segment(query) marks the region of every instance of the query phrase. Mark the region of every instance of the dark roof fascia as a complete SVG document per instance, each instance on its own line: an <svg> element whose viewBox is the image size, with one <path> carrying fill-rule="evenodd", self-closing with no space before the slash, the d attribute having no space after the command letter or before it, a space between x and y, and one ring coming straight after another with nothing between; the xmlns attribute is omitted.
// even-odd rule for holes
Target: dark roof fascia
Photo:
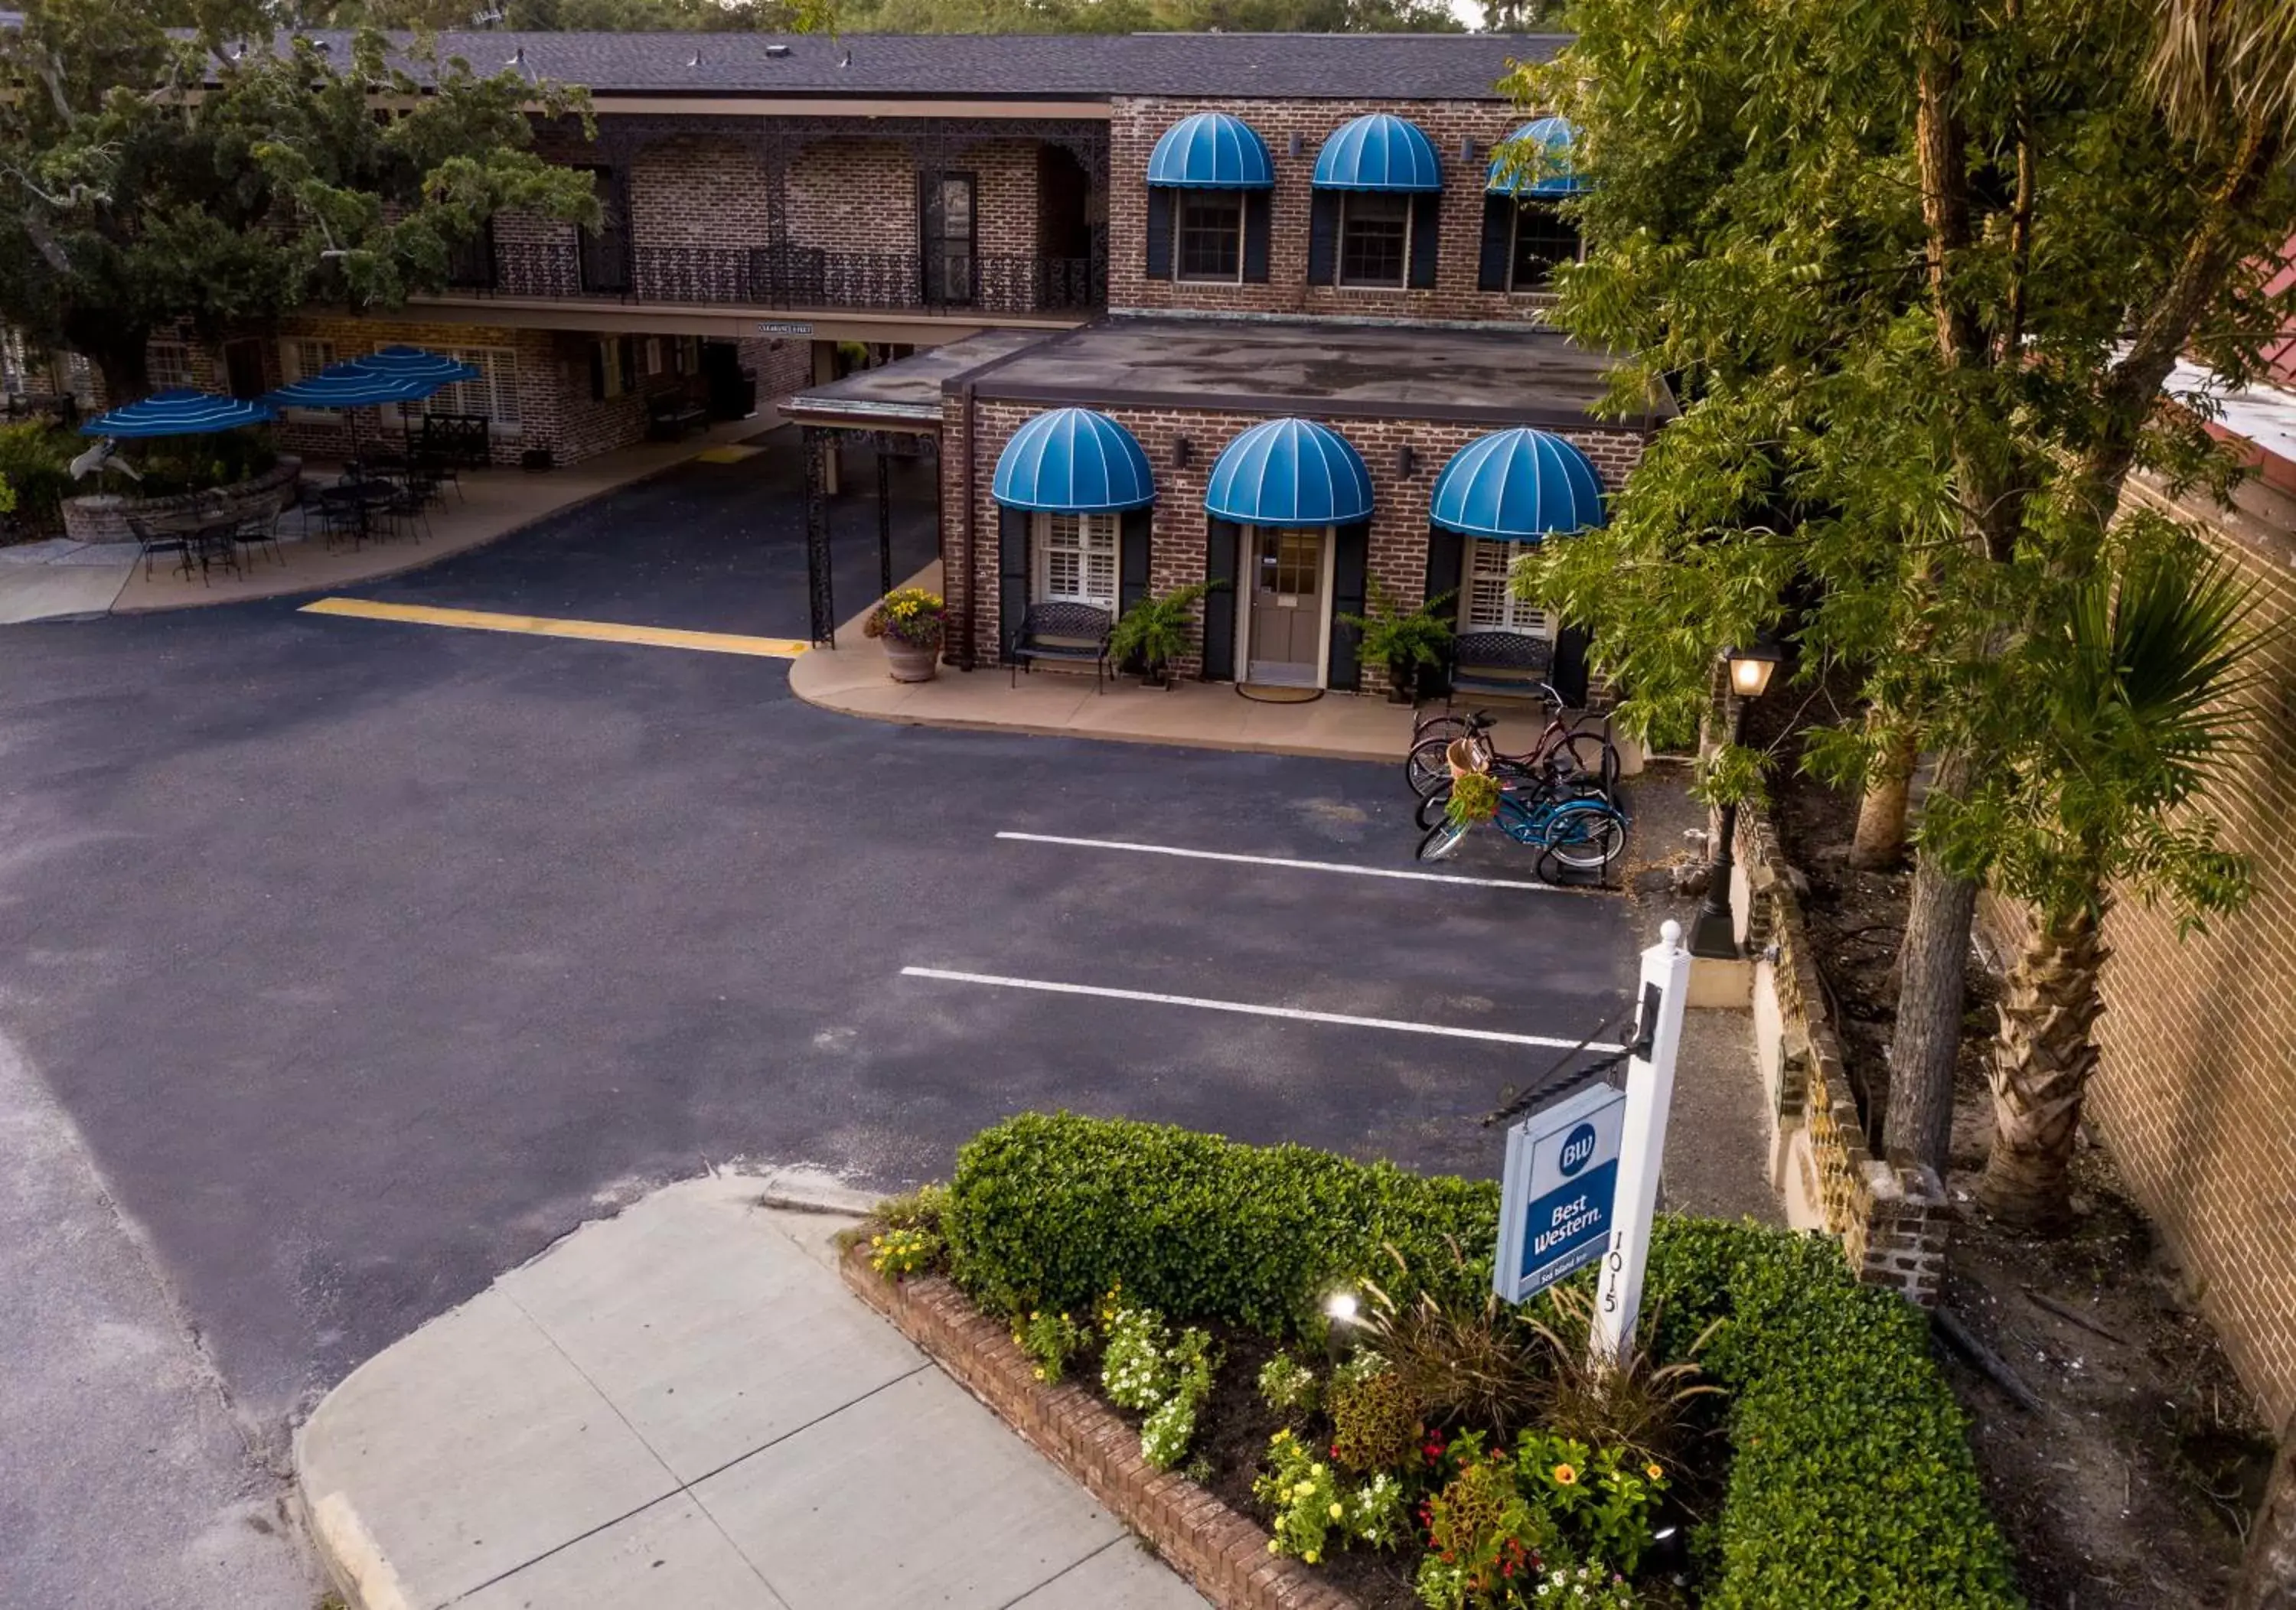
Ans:
<svg viewBox="0 0 2296 1610"><path fill-rule="evenodd" d="M1149 408L1191 413L1232 413L1278 416L1305 414L1318 418L1527 425L1558 431L1603 429L1651 437L1660 426L1653 417L1636 421L1608 420L1576 410L1303 397L1285 395L1192 393L1183 396L1170 393L1040 385L975 389L978 400L1033 404Z"/></svg>

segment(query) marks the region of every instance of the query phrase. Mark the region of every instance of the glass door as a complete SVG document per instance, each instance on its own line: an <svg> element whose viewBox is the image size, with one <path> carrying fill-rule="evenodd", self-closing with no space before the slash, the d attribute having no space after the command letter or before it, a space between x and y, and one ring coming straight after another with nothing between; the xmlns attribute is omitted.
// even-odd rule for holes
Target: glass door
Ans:
<svg viewBox="0 0 2296 1610"><path fill-rule="evenodd" d="M925 300L928 306L969 306L974 301L975 233L975 179L971 174L928 174L922 176L920 232Z"/></svg>

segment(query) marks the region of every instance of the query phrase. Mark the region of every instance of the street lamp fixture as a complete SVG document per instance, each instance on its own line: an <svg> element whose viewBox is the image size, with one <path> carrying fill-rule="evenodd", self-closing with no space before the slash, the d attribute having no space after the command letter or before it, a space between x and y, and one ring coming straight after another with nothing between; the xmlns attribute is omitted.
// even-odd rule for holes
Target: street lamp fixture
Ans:
<svg viewBox="0 0 2296 1610"><path fill-rule="evenodd" d="M1693 957L1718 960L1736 960L1740 955L1731 901L1737 805L1734 800L1724 807L1719 833L1710 859L1707 890L1692 929L1689 949ZM1748 647L1729 649L1725 655L1730 689L1734 697L1732 722L1727 741L1734 746L1740 740L1746 702L1763 695L1783 655L1779 646L1765 635Z"/></svg>

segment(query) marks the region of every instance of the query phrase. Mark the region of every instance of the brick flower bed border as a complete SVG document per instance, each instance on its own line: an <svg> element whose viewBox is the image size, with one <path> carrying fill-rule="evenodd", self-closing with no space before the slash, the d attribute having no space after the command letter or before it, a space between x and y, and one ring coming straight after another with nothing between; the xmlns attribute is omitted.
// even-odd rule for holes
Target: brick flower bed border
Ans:
<svg viewBox="0 0 2296 1610"><path fill-rule="evenodd" d="M845 1250L840 1263L845 1283L1035 1448L1071 1475L1221 1610L1357 1610L1353 1600L1292 1559L1270 1554L1268 1533L1187 1477L1152 1468L1141 1456L1137 1431L1073 1383L1049 1386L1033 1378L1033 1366L1005 1328L981 1312L951 1282L938 1277L890 1282L868 1265L865 1244Z"/></svg>

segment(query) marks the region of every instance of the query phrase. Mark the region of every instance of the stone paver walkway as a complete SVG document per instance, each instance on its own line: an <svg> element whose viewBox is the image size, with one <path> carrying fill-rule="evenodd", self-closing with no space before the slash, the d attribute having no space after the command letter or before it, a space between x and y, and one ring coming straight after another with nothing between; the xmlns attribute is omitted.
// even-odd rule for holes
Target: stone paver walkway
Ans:
<svg viewBox="0 0 2296 1610"><path fill-rule="evenodd" d="M892 1610L932 1605L991 1610L1186 1610L1203 1602L1115 1521L846 1290L835 1271L833 1235L852 1219L759 1207L761 1180L722 1176L675 1185L577 1234L360 1368L321 1403L298 1437L298 1474L318 1546L361 1610Z"/></svg>

